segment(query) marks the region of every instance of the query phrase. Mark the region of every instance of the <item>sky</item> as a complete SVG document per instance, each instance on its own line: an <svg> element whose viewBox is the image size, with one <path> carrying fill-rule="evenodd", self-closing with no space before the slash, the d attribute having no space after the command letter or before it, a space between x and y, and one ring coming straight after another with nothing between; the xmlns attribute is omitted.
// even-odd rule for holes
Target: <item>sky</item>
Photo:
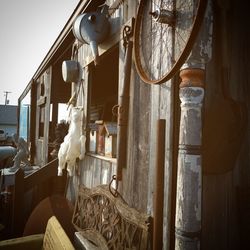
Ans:
<svg viewBox="0 0 250 250"><path fill-rule="evenodd" d="M79 0L0 0L0 104L5 104L6 96L5 92L9 92L7 98L9 101L9 105L17 105L19 97L35 73L42 61L53 44L79 2Z"/></svg>

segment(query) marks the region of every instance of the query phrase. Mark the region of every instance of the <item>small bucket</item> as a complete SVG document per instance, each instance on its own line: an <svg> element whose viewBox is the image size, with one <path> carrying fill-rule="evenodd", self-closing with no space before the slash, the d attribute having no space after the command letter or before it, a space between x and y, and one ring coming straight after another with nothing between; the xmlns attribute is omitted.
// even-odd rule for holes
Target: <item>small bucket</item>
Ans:
<svg viewBox="0 0 250 250"><path fill-rule="evenodd" d="M79 82L81 80L82 74L81 66L79 62L72 60L65 60L67 61L63 61L62 66L62 76L64 81L67 82Z"/></svg>

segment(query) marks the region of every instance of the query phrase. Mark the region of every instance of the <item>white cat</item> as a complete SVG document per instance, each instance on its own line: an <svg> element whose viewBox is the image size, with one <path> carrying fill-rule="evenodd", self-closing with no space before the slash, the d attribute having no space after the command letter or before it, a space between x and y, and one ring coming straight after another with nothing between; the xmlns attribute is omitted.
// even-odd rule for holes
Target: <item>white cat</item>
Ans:
<svg viewBox="0 0 250 250"><path fill-rule="evenodd" d="M67 165L67 170L69 174L69 176L73 176L76 160L78 157L80 160L84 158L85 152L85 146L86 136L82 134L83 109L82 107L73 107L71 104L69 114L69 127L68 134L64 137L64 141L60 146L60 148L58 154L59 165L58 166L58 175L60 176L62 175L62 171L65 167L66 163Z"/></svg>

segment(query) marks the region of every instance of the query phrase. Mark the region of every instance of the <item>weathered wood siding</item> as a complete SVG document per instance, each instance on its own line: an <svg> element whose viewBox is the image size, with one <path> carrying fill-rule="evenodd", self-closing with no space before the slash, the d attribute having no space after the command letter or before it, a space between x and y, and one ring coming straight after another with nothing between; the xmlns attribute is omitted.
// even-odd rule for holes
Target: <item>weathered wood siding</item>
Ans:
<svg viewBox="0 0 250 250"><path fill-rule="evenodd" d="M248 121L250 116L249 110L250 104L250 70L249 58L250 54L249 44L250 42L249 30L245 26L249 17L249 11L241 4L235 1L214 1L214 8L215 19L213 41L213 54L211 62L207 66L206 95L204 120L206 123L206 118L214 104L218 109L214 113L214 121L217 122L216 130L220 128L222 133L229 130L229 135L228 142L220 146L226 149L235 138L234 136L237 130L230 127L233 117L229 119L229 110L226 106L223 113L223 102L225 105L225 93L227 98L231 97L237 102L242 102L246 104ZM250 127L248 122L246 127L243 142L239 145L240 149L232 170L219 174L204 174L203 179L203 199L202 230L202 249L214 249L218 250L241 249L249 249L248 235L250 222L249 211L249 193L247 194L250 185L249 150ZM221 155L220 163L216 168L222 168L225 164L238 149L236 147L233 151L229 152L225 155ZM214 145L216 148L219 142L215 135L210 134L214 139Z"/></svg>
<svg viewBox="0 0 250 250"><path fill-rule="evenodd" d="M81 169L81 181L86 184L87 187L91 187L96 186L101 184L105 184L109 183L112 178L112 175L115 174L116 170L116 165L114 161L105 160L101 159L91 156L87 155L83 161L83 163L81 163L85 166Z"/></svg>
<svg viewBox="0 0 250 250"><path fill-rule="evenodd" d="M178 105L177 89L171 81L158 86L147 85L140 80L133 64L132 68L130 90L129 122L128 137L127 167L123 169L123 180L119 187L120 192L129 205L153 215L153 198L155 181L156 147L156 125L158 119L166 119L165 179L164 187L165 191L164 204L164 249L170 249L170 239L173 234L173 226L172 221L175 211L173 210L175 201L176 150L175 143L178 136L178 117L175 112ZM217 7L219 1L215 1L215 25L218 29L213 42L213 58L207 65L204 119L211 104L221 98L222 94L221 84L222 77L221 73L223 68L227 67L230 71L226 80L232 97L236 100L246 102L249 116L249 95L250 91L249 84L249 32L245 32L244 26L247 16L243 6L236 3L229 5L220 1L223 7ZM240 218L238 211L239 207L238 201L240 197L237 193L238 188L248 188L250 183L249 158L249 123L241 151L234 169L226 173L218 174L203 174L202 228L202 249L236 249L242 239L242 226L239 222ZM90 187L110 182L112 176L116 171L116 163L101 159L94 156L87 155L84 160L79 163L78 173L72 181L72 195L80 183ZM123 76L124 51L121 39L120 31L123 24L132 17L136 17L136 12L139 1L126 0L112 18L112 29L110 37L99 47L100 56L114 45L119 43L119 90L121 93ZM84 69L84 97L78 100L78 104L87 107L88 101L87 97L89 71L88 65L93 59L88 45L82 45L78 54L78 59ZM227 10L226 17L222 22L219 17L224 17L220 9ZM227 26L226 36L223 30Z"/></svg>
<svg viewBox="0 0 250 250"><path fill-rule="evenodd" d="M173 85L171 81L164 84L155 86L149 85L141 81L137 74L134 64L132 66L130 90L130 99L128 129L128 138L127 167L123 169L123 179L119 187L119 189L123 197L129 205L143 211L153 215L153 203L154 185L158 185L154 182L156 163L156 151L157 119L166 119L166 136L165 173L164 228L164 249L169 249L170 242L171 212L171 208L173 200L171 200L172 182L172 165L173 145L172 141L173 127ZM99 159L98 157L87 155L79 164L80 168L77 172L78 174L71 180L68 195L74 200L75 193L80 183L90 187L96 186L100 184L109 183L116 172L116 162ZM137 8L138 1L124 1L123 5L116 11L112 21L111 35L104 43L99 46L100 56L116 43L119 43L119 90L121 93L123 79L124 53L123 42L121 38L121 32L122 25L128 21L131 17L135 17ZM87 97L88 89L88 65L93 59L88 45L82 45L78 52L78 59L84 69L84 97L77 100L79 105L84 105L86 108L88 103Z"/></svg>

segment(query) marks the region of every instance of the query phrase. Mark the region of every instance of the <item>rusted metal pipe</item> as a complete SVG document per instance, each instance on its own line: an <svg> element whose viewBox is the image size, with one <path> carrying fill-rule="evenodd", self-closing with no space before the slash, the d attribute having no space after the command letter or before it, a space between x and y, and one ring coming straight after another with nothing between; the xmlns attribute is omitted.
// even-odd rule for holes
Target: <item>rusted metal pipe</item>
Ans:
<svg viewBox="0 0 250 250"><path fill-rule="evenodd" d="M132 51L133 43L132 41L128 41L125 57L124 70L123 88L120 96L119 97L118 117L117 138L117 169L116 180L121 182L122 178L122 170L126 165L127 143L127 125L128 121L129 103L130 78L131 73Z"/></svg>
<svg viewBox="0 0 250 250"><path fill-rule="evenodd" d="M155 250L162 249L163 243L163 217L164 195L164 179L165 157L165 131L166 121L163 119L159 119L157 125L157 133L156 166L155 180L154 191L154 207L153 212L154 210L153 227L153 250Z"/></svg>

